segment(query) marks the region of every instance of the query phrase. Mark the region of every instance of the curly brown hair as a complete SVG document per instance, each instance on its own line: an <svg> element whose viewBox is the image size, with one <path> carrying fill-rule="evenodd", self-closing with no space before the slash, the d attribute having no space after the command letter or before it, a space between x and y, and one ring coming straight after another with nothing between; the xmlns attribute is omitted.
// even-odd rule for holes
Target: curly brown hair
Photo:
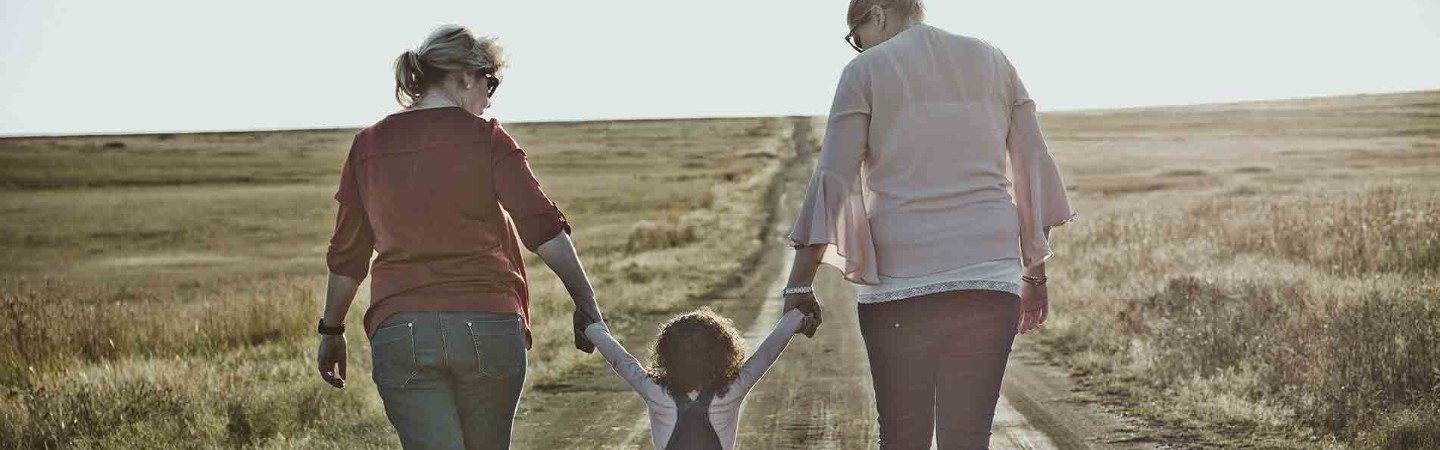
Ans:
<svg viewBox="0 0 1440 450"><path fill-rule="evenodd" d="M745 360L746 351L742 335L735 328L732 321L705 307L695 311L677 316L660 325L658 338L653 349L650 375L671 394L678 396L694 391L707 391L723 397L729 385L737 376Z"/></svg>

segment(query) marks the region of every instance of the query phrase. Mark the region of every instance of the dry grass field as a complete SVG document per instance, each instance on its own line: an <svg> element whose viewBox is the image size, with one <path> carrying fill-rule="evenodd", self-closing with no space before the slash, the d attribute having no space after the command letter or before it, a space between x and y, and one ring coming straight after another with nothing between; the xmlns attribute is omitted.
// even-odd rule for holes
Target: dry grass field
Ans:
<svg viewBox="0 0 1440 450"><path fill-rule="evenodd" d="M1060 363L1108 404L1158 425L1150 437L1178 448L1440 448L1440 96L1440 92L1423 92L1259 103L1047 114L1041 122L1066 178L1080 219L1053 232L1057 257L1050 266L1052 315L1043 332L1017 341ZM0 448L398 448L368 376L368 348L362 336L351 336L351 386L336 392L313 374L313 324L322 303L325 244L333 223L333 184L353 130L0 139L0 380ZM511 124L549 193L574 222L576 239L611 323L628 345L644 343L658 317L697 305L735 281L760 250L767 192L792 148L789 120L769 119ZM594 373L597 360L569 349L568 302L558 281L530 257L536 340L527 387L565 395L576 373ZM751 418L777 417L777 411L750 411ZM829 351L816 341L799 354ZM350 317L357 328L363 297Z"/></svg>
<svg viewBox="0 0 1440 450"><path fill-rule="evenodd" d="M0 145L0 331L6 344L0 348L0 448L398 448L368 376L368 346L362 335L351 335L351 385L342 392L321 384L313 368L313 323L323 302L324 249L333 226L333 186L354 130L2 139ZM526 149L546 190L573 221L578 249L592 275L611 324L622 335L647 335L657 316L691 306L689 301L719 287L757 252L767 187L791 148L789 121L764 119L517 124L508 127ZM529 389L560 383L590 358L570 347L569 301L557 279L533 255L528 258L536 342L531 354ZM355 329L367 302L362 297L349 316Z"/></svg>
<svg viewBox="0 0 1440 450"><path fill-rule="evenodd" d="M1039 337L1050 357L1064 363L1095 389L1112 394L1132 412L1151 417L1172 430L1164 437L1200 447L1440 448L1440 169L1440 91L1260 103L1056 114L1044 118L1046 134L1076 199L1080 219L1053 232L1058 256L1051 265L1053 320Z"/></svg>

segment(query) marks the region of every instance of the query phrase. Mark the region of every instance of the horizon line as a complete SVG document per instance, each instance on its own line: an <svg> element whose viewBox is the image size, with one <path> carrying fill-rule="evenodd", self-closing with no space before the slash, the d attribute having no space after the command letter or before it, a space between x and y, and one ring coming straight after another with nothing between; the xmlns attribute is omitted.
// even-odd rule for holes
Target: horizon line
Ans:
<svg viewBox="0 0 1440 450"><path fill-rule="evenodd" d="M1357 97L1416 94L1440 91L1438 87L1415 90L1384 91L1344 94L1239 100L1235 101L1207 102L1143 105L1102 108L1063 108L1052 110L1041 110L1040 114L1074 113L1089 114L1104 112L1130 112L1147 110L1207 106L1241 105L1263 103ZM257 128L239 129L150 130L132 131L109 131L64 133L11 134L0 132L0 139L79 137L134 136L173 134L197 135L202 134L233 134L267 132L289 132L359 130L369 125L345 125L341 126ZM630 117L571 119L563 118L551 119L502 121L508 124L541 124L595 122L620 122L741 119L784 117L822 117L826 114L786 114L752 115L739 114L731 115L676 116L664 117Z"/></svg>

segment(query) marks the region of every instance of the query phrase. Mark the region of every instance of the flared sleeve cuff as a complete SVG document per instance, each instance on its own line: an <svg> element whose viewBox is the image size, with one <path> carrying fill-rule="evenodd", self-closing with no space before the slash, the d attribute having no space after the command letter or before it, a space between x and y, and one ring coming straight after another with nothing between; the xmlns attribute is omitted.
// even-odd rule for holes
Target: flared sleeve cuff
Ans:
<svg viewBox="0 0 1440 450"><path fill-rule="evenodd" d="M812 177L795 224L789 236L791 246L798 248L818 244L828 244L821 262L835 267L841 271L845 279L854 283L870 285L879 284L875 247L873 242L867 210L858 176L853 180L847 180L835 173L820 169Z"/></svg>
<svg viewBox="0 0 1440 450"><path fill-rule="evenodd" d="M1075 220L1076 214L1070 204L1058 168L1047 152L1030 157L1017 172L1016 193L1016 203L1020 221L1020 246L1022 262L1026 268L1031 268L1050 259L1054 254L1049 245L1045 229L1061 226Z"/></svg>
<svg viewBox="0 0 1440 450"><path fill-rule="evenodd" d="M1040 127L1035 103L1012 65L1006 58L1005 63L1009 73L1012 105L1007 145L1014 182L1014 195L1020 224L1020 250L1022 263L1027 269L1043 263L1054 256L1046 236L1046 229L1063 225L1073 220L1076 214L1068 200L1059 170L1049 152Z"/></svg>

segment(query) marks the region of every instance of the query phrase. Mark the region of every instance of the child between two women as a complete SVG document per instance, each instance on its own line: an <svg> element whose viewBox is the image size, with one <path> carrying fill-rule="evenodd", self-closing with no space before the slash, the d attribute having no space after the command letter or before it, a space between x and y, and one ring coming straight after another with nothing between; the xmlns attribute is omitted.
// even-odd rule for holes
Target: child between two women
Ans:
<svg viewBox="0 0 1440 450"><path fill-rule="evenodd" d="M605 324L588 319L585 314L576 315L576 325L603 355L613 368L645 401L649 412L653 444L657 450L729 450L734 447L742 404L745 396L778 358L795 334L806 328L814 317L797 309L787 312L750 358L745 358L744 340L731 321L705 307L696 311L677 316L662 324L655 345L653 366L645 367L611 336Z"/></svg>

